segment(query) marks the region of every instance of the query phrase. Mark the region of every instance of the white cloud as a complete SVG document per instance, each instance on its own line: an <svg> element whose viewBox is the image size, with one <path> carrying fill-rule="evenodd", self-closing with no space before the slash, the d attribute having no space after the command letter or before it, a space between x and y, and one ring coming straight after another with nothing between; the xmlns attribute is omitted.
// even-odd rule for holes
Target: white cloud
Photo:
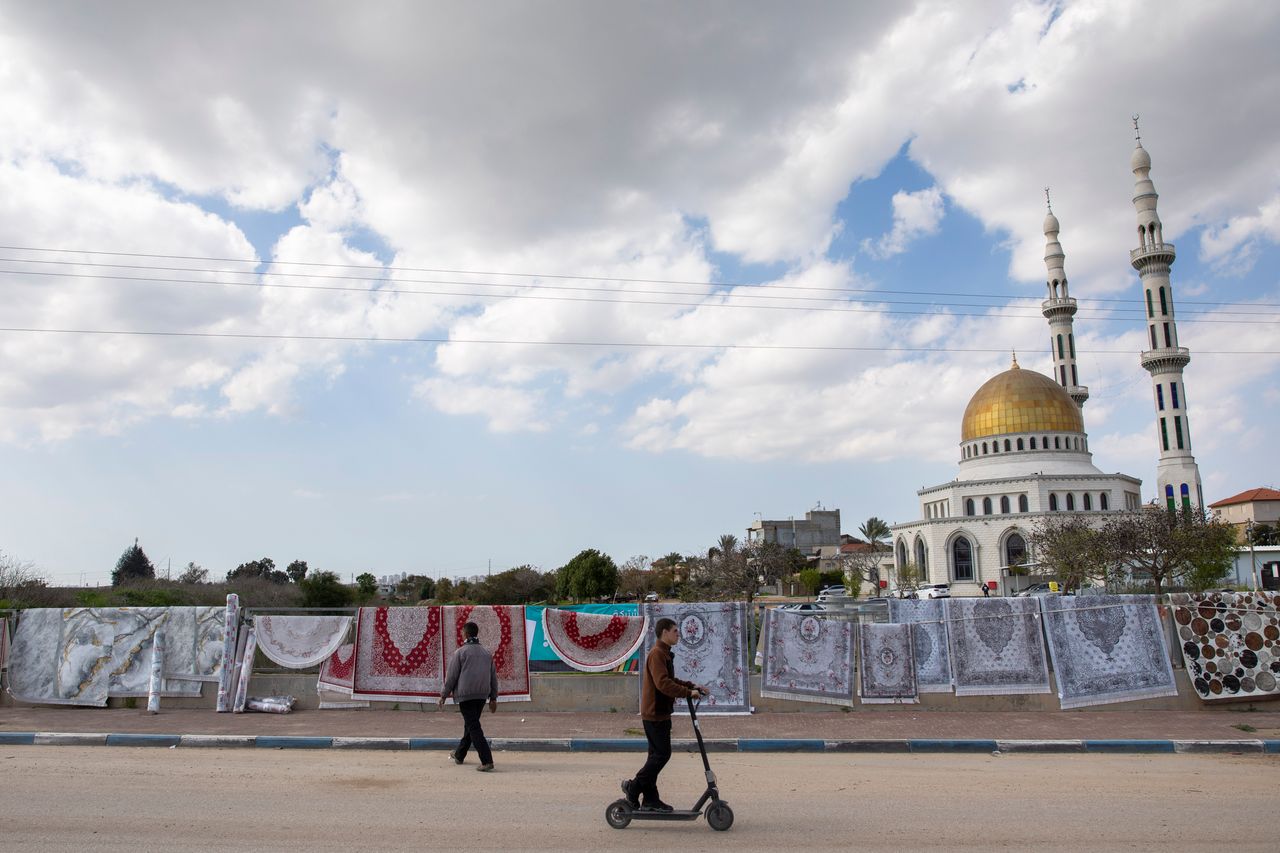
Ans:
<svg viewBox="0 0 1280 853"><path fill-rule="evenodd" d="M874 257L884 259L904 252L910 243L920 237L936 233L944 213L944 206L941 191L935 186L915 192L899 191L892 197L893 223L891 230L876 241L866 240L863 244L863 249Z"/></svg>
<svg viewBox="0 0 1280 853"><path fill-rule="evenodd" d="M449 415L480 416L486 419L491 430L495 432L532 431L536 432L545 431L549 425L539 417L539 394L517 388L457 382L441 379L431 379L420 382L414 389L415 394L439 411Z"/></svg>

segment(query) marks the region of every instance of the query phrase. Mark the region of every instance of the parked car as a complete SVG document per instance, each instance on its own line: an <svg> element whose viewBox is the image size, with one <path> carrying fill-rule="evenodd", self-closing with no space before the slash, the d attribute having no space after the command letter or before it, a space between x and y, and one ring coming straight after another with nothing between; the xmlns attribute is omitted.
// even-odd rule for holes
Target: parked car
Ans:
<svg viewBox="0 0 1280 853"><path fill-rule="evenodd" d="M950 598L950 593L949 584L945 583L923 585L916 590L916 597L920 599L927 599Z"/></svg>
<svg viewBox="0 0 1280 853"><path fill-rule="evenodd" d="M846 588L841 585L828 587L820 591L818 597L818 601L827 601L834 597L843 597L848 595Z"/></svg>
<svg viewBox="0 0 1280 853"><path fill-rule="evenodd" d="M660 599L656 592L650 592L645 595L644 600L646 602L656 602Z"/></svg>
<svg viewBox="0 0 1280 853"><path fill-rule="evenodd" d="M1059 595L1061 594L1060 586L1058 589L1052 589L1049 583L1037 583L1013 594L1017 597ZM1055 582L1054 586L1058 586Z"/></svg>

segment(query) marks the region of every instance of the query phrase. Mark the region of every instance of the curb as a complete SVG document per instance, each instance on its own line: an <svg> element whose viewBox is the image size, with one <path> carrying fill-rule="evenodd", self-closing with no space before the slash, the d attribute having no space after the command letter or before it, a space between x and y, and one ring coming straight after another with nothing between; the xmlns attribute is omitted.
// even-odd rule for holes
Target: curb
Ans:
<svg viewBox="0 0 1280 853"><path fill-rule="evenodd" d="M1280 755L1280 740L1166 740L1162 739L1012 740L972 739L850 739L846 740L741 738L706 740L707 752L770 753L927 754L1255 754ZM347 737L108 733L0 732L0 746L91 746L369 750L413 751L454 749L458 740L451 738ZM490 747L502 751L541 752L646 752L647 740L635 738L493 738ZM696 751L695 739L672 741L675 750Z"/></svg>

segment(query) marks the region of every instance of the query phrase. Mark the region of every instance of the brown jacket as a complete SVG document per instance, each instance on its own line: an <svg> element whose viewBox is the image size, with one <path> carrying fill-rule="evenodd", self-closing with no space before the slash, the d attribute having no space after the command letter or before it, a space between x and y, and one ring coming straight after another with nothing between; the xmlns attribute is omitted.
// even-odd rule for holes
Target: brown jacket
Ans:
<svg viewBox="0 0 1280 853"><path fill-rule="evenodd" d="M642 678L641 703L642 720L658 722L670 720L674 704L674 699L688 697L696 685L690 682L674 678L674 662L672 648L658 639L647 657Z"/></svg>

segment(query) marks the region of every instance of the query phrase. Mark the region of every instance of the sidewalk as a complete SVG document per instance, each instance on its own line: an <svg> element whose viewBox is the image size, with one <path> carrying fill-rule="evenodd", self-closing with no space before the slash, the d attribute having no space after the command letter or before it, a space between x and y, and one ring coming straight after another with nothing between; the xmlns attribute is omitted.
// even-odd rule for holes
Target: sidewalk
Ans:
<svg viewBox="0 0 1280 853"><path fill-rule="evenodd" d="M703 734L718 750L971 751L1020 748L1026 751L1189 751L1219 745L1218 751L1280 752L1280 704L1273 710L1138 711L976 712L922 711L907 707L873 711L786 713L759 713L748 716L699 716ZM390 711L346 710L298 711L285 715L253 713L219 714L211 710L169 710L151 716L140 710L56 707L22 708L0 708L0 743L107 743L129 745L287 746L408 749L441 747L459 737L462 725L454 709ZM483 720L488 735L500 749L633 750L645 748L641 724L636 713L528 712L518 703L505 703ZM691 740L693 733L687 719L676 717L673 734L677 740ZM80 737L45 737L47 733Z"/></svg>

